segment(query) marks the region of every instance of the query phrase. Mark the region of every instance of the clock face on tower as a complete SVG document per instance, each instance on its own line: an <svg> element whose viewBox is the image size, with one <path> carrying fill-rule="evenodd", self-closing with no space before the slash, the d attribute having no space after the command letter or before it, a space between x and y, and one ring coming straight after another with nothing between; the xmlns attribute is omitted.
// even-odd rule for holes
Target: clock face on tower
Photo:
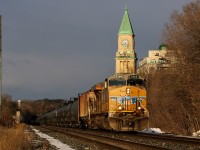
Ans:
<svg viewBox="0 0 200 150"><path fill-rule="evenodd" d="M126 39L125 38L122 42L122 46L124 47L128 47L129 43L130 42Z"/></svg>

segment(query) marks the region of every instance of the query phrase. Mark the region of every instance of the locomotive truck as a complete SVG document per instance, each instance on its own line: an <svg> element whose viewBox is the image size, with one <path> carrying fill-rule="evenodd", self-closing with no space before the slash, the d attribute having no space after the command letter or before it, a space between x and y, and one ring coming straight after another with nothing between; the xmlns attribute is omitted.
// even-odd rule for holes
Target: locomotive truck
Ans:
<svg viewBox="0 0 200 150"><path fill-rule="evenodd" d="M149 119L149 113L146 107L147 105L145 85L145 81L136 74L115 74L107 78L102 82L96 84L84 93L78 94L78 98L74 98L69 101L65 105L58 108L42 115L38 117L37 122L41 124L57 126L75 127L79 127L86 128L86 127L93 128L99 128L108 130L123 131L140 131L148 127Z"/></svg>

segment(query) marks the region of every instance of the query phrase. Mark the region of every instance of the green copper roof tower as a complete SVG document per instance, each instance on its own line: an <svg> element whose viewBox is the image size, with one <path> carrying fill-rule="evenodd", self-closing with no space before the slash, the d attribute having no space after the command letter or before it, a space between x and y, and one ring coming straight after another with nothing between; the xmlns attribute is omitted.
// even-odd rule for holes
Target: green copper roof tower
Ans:
<svg viewBox="0 0 200 150"><path fill-rule="evenodd" d="M126 6L124 15L122 21L119 31L118 35L119 34L134 34L131 23L128 12L128 7Z"/></svg>
<svg viewBox="0 0 200 150"><path fill-rule="evenodd" d="M115 62L115 73L118 74L133 74L137 72L137 58L135 50L135 36L132 28L131 21L129 17L128 10L127 6L126 6L124 14L122 20L120 28L118 34L118 49L116 53Z"/></svg>

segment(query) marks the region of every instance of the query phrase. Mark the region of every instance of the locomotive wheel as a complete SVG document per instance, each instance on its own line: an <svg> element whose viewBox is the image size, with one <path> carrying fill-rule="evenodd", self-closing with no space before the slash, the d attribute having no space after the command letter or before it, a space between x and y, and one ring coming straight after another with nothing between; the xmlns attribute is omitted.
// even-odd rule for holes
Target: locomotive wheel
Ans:
<svg viewBox="0 0 200 150"><path fill-rule="evenodd" d="M116 131L122 131L122 120L115 119L111 118L109 118L109 124L112 129Z"/></svg>
<svg viewBox="0 0 200 150"><path fill-rule="evenodd" d="M112 127L111 129L110 125L109 121L108 121L104 119L102 119L102 128L108 130L112 130Z"/></svg>

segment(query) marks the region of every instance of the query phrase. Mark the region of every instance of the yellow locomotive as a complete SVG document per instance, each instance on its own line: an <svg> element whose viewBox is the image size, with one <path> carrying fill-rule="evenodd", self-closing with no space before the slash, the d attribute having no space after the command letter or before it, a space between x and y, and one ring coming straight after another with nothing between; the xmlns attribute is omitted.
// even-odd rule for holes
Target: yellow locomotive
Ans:
<svg viewBox="0 0 200 150"><path fill-rule="evenodd" d="M94 128L100 128L108 130L123 131L140 131L148 127L149 112L146 107L146 95L145 84L144 80L140 78L135 74L116 74L112 76L107 78L106 78L104 82L99 83L95 85L89 90L81 94L79 94L78 98L71 99L68 103L56 109L46 113L37 118L37 122L41 124L56 126L74 127L78 127L87 128L85 127Z"/></svg>
<svg viewBox="0 0 200 150"><path fill-rule="evenodd" d="M146 96L145 83L143 79L139 78L139 76L135 74L116 74L104 80L104 82L94 85L90 90L79 95L79 121L82 126L88 126L92 128L101 128L109 130L122 131L139 131L148 128L148 123L149 113L146 107Z"/></svg>

